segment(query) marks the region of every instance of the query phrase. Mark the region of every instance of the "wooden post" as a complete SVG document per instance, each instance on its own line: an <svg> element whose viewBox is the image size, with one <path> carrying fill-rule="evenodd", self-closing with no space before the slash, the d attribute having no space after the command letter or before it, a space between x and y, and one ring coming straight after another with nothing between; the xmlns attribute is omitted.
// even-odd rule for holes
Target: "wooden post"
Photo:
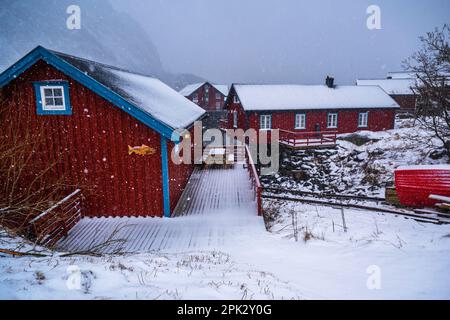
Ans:
<svg viewBox="0 0 450 320"><path fill-rule="evenodd" d="M341 212L343 224L344 232L347 232L346 222L345 220L344 211L344 207L341 207Z"/></svg>

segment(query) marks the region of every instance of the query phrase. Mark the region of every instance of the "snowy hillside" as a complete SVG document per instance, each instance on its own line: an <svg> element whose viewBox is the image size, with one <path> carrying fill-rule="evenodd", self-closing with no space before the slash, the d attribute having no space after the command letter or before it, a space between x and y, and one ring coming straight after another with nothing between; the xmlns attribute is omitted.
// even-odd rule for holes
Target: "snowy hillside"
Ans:
<svg viewBox="0 0 450 320"><path fill-rule="evenodd" d="M447 163L448 159L439 151L440 141L432 138L432 133L425 130L411 120L396 120L396 129L379 132L361 131L354 134L340 135L337 140L338 145L336 149L296 151L291 154L283 153L280 160L280 173L274 176L267 176L260 178L265 186L310 191L325 191L349 194L383 196L385 188L393 183L393 173L396 168L403 165L430 164L438 164Z"/></svg>
<svg viewBox="0 0 450 320"><path fill-rule="evenodd" d="M69 30L66 26L66 20L69 15L65 12L68 6L74 4L71 0L24 0L20 1L10 0L2 0L0 15L0 30L9 30L0 34L0 72L15 62L25 54L38 45L59 51L150 75L157 77L176 89L180 88L189 83L198 82L201 78L187 74L178 75L169 73L164 70L157 49L151 40L148 34L133 18L122 12L116 12L108 1L96 1L82 0L75 2L81 9L81 30Z"/></svg>

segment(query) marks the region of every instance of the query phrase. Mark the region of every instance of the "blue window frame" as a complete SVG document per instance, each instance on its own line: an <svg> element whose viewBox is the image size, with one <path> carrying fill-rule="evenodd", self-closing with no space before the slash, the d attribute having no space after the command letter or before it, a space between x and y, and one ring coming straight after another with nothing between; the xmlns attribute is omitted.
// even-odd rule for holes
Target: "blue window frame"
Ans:
<svg viewBox="0 0 450 320"><path fill-rule="evenodd" d="M72 111L70 102L69 87L69 83L66 81L45 81L41 82L35 82L33 83L35 91L37 111L37 115L71 115Z"/></svg>

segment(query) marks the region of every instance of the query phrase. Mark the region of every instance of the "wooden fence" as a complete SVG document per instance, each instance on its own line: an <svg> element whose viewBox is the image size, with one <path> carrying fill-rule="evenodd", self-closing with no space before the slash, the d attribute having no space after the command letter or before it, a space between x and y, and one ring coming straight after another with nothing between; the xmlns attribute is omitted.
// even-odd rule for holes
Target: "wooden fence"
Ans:
<svg viewBox="0 0 450 320"><path fill-rule="evenodd" d="M59 240L67 235L69 230L81 219L81 204L82 196L79 188L48 209L40 214L29 222L28 236L38 244L51 247Z"/></svg>

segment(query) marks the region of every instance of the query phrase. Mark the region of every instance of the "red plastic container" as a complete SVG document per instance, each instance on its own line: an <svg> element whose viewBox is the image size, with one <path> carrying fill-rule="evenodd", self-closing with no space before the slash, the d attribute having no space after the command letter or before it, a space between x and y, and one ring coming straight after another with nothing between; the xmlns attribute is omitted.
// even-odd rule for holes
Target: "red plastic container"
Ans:
<svg viewBox="0 0 450 320"><path fill-rule="evenodd" d="M400 203L406 206L415 207L421 207L432 206L439 201L438 200L428 199L430 194L445 196L450 197L450 165L425 165L423 166L411 166L399 167L395 172L395 184Z"/></svg>

